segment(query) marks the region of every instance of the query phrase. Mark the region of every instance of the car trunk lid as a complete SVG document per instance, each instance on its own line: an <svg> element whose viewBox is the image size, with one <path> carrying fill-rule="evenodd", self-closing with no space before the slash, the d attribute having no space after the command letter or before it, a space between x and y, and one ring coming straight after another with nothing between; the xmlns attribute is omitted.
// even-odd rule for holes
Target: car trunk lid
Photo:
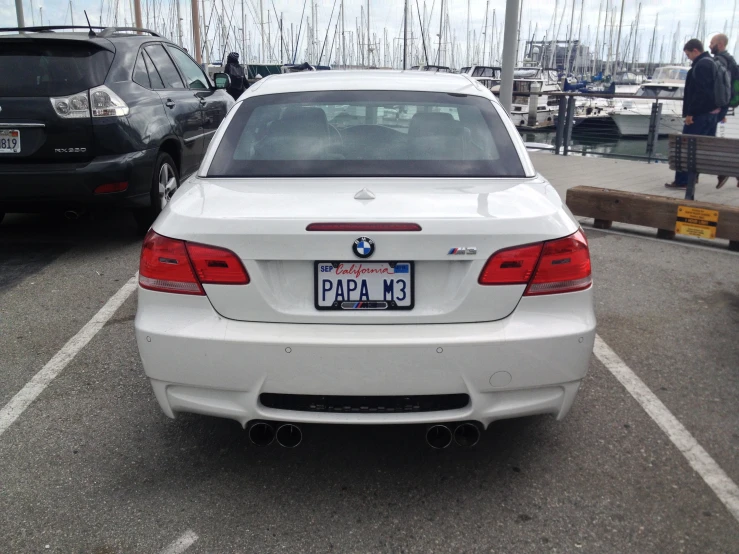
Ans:
<svg viewBox="0 0 739 554"><path fill-rule="evenodd" d="M561 209L561 201L553 188L541 179L302 179L238 180L193 178L186 183L154 227L160 235L231 249L241 258L252 280L247 286L205 285L205 290L215 309L226 318L246 321L355 324L488 322L506 317L515 309L526 285L480 286L477 281L487 259L500 249L566 236L577 230L577 223ZM360 277L362 268L377 268L379 262L410 264L402 270L408 274L407 290L413 299L412 308L398 309L323 309L319 306L321 269L327 264L343 264L343 269ZM421 227L421 231L308 231L309 224L339 222L368 223L413 223ZM366 259L358 258L356 244L361 238L371 239L375 251ZM359 292L352 298L342 297L338 300L359 300Z"/></svg>

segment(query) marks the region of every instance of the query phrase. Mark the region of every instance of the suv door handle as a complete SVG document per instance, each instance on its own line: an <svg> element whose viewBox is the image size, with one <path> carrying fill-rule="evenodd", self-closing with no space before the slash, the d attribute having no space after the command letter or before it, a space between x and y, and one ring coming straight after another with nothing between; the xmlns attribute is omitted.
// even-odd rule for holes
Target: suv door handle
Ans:
<svg viewBox="0 0 739 554"><path fill-rule="evenodd" d="M166 103L164 104L170 109L175 107L175 103L170 99L167 99Z"/></svg>

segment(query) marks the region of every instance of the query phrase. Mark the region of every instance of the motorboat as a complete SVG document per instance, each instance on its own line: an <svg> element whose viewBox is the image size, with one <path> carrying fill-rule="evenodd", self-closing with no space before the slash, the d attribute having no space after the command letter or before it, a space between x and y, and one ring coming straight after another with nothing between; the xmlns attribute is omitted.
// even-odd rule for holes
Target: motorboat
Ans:
<svg viewBox="0 0 739 554"><path fill-rule="evenodd" d="M617 126L621 137L648 136L653 103L658 102L663 105L660 120L659 135L681 132L683 127L682 102L688 69L681 66L666 66L656 70L651 81L641 84L633 99L622 100L611 112L611 117Z"/></svg>
<svg viewBox="0 0 739 554"><path fill-rule="evenodd" d="M513 95L510 116L515 126L523 130L537 130L551 128L555 126L559 105L559 101L557 97L550 94L562 91L558 79L558 74L557 70L538 67L519 67L514 70ZM527 94L537 89L541 94L537 95L536 120L532 126L529 121L529 103L532 97ZM500 88L500 81L490 87L493 93L499 94Z"/></svg>

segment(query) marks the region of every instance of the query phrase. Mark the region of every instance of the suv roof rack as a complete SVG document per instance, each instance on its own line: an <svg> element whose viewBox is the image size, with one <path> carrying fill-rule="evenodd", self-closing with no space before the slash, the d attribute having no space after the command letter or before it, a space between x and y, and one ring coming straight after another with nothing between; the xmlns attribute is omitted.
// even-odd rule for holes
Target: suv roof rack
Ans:
<svg viewBox="0 0 739 554"><path fill-rule="evenodd" d="M121 32L131 32L146 33L158 38L162 38L162 35L154 31L145 28L129 27L106 27L102 32L98 34L99 37L106 38L112 36Z"/></svg>
<svg viewBox="0 0 739 554"><path fill-rule="evenodd" d="M54 26L43 26L21 27L0 28L0 32L53 32L59 30L76 29L88 31L91 29L104 29L104 27L93 26L95 27L83 26L61 25Z"/></svg>
<svg viewBox="0 0 739 554"><path fill-rule="evenodd" d="M133 27L116 27L86 26L58 25L54 26L13 27L7 28L0 28L0 32L35 32L40 33L53 32L61 30L79 30L90 31L94 29L102 31L96 35L102 38L107 38L122 32L131 32L146 33L155 37L161 38L161 35L149 29Z"/></svg>

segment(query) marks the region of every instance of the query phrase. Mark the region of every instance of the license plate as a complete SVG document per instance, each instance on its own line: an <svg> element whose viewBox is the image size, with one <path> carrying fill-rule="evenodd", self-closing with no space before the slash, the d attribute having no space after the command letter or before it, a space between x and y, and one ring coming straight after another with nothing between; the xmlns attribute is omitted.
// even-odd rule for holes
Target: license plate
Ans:
<svg viewBox="0 0 739 554"><path fill-rule="evenodd" d="M5 153L20 153L21 149L20 131L12 129L8 130L0 130L0 154Z"/></svg>
<svg viewBox="0 0 739 554"><path fill-rule="evenodd" d="M318 310L409 310L414 306L413 286L414 282L414 269L413 262L315 262L315 305Z"/></svg>

